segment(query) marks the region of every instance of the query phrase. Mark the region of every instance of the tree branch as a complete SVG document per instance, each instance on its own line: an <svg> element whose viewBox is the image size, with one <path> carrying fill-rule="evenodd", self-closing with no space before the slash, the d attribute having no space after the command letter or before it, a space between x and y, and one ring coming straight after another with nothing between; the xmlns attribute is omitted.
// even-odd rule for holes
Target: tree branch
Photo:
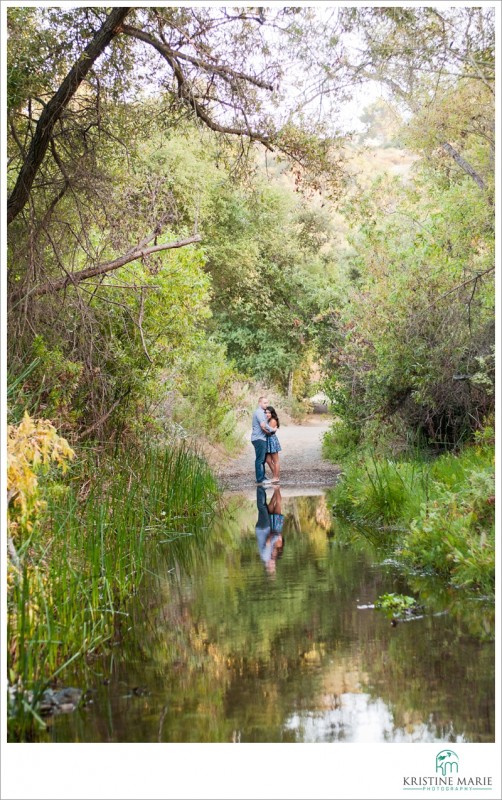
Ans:
<svg viewBox="0 0 502 800"><path fill-rule="evenodd" d="M9 225L23 209L29 197L34 180L44 158L56 123L92 66L111 41L120 31L121 24L131 9L118 7L112 10L99 30L78 59L74 64L57 91L44 108L38 120L28 152L20 171L15 185L8 199L7 208L8 213L7 217Z"/></svg>
<svg viewBox="0 0 502 800"><path fill-rule="evenodd" d="M179 50L174 50L163 43L159 42L148 34L141 30L132 26L126 25L122 25L122 32L147 43L154 47L165 57L180 59L185 60L207 72L214 73L219 75L226 80L230 79L241 80L261 88L273 91L273 85L254 76L237 71L226 65L221 65L209 62L183 52Z"/></svg>
<svg viewBox="0 0 502 800"><path fill-rule="evenodd" d="M441 146L444 151L450 155L453 159L461 168L465 172L476 182L480 189L485 190L486 186L485 183L481 177L467 161L447 142L442 142Z"/></svg>
<svg viewBox="0 0 502 800"><path fill-rule="evenodd" d="M136 260L161 251L183 247L201 241L201 236L197 234L187 238L141 249L139 245L133 250L114 260L97 265L74 273L70 273L64 278L37 286L27 292L11 293L12 301L17 300L24 296L39 296L53 293L66 288L70 285L75 285L89 278L108 273Z"/></svg>
<svg viewBox="0 0 502 800"><path fill-rule="evenodd" d="M196 100L180 65L177 59L185 55L171 49L142 31L129 26L123 26L124 32L149 44L161 54L173 71L179 88L180 95L192 108L197 116L212 130L216 132L248 137L251 141L260 141L268 150L273 150L269 137L256 131L249 130L245 127L237 128L220 124L213 120ZM234 73L234 77L239 77L263 88L273 88L268 84L262 83L251 77L238 73ZM212 72L223 74L221 72L232 73L229 67L212 67Z"/></svg>
<svg viewBox="0 0 502 800"><path fill-rule="evenodd" d="M466 280L440 295L431 303L419 312L415 314L410 315L409 319L421 316L437 305L437 303L446 297L458 291L468 285L474 282L474 290L476 287L478 282L482 277L495 271L495 266L487 269ZM471 303L474 295L474 293L472 293L469 303Z"/></svg>

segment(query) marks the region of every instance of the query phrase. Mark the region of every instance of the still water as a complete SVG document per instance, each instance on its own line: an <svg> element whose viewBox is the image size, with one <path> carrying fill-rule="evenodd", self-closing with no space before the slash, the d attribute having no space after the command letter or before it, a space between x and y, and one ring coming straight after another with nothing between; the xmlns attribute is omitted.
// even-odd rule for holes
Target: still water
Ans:
<svg viewBox="0 0 502 800"><path fill-rule="evenodd" d="M73 713L54 718L41 738L46 741L121 742L494 742L494 646L491 640L492 613L480 599L466 608L456 597L421 577L404 580L398 567L367 541L331 519L326 493L317 490L298 496L284 490L275 506L269 506L274 493L267 491L268 510L264 508L264 492L227 496L225 509L207 534L166 543L149 568L143 587L124 616L110 651L71 676L65 674L65 683L87 688L88 703ZM383 612L370 607L382 593L393 592L416 595L419 589L426 606L423 616L393 626Z"/></svg>

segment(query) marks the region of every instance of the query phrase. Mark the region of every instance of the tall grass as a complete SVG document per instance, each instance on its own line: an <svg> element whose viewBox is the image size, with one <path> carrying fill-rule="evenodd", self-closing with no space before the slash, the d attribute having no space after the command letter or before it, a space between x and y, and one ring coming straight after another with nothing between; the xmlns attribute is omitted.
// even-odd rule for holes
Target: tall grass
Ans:
<svg viewBox="0 0 502 800"><path fill-rule="evenodd" d="M218 494L217 485L205 461L182 445L167 449L150 449L133 455L125 453L118 458L97 460L91 450L86 466L86 477L45 486L46 511L18 548L18 564L11 564L8 581L8 658L9 684L16 687L13 715L23 711L36 714L37 700L43 690L56 676L63 677L65 667L75 660L92 652L114 637L120 619L127 615L127 601L139 588L148 562L152 562L156 547L163 545L182 549L184 536L201 536L214 512Z"/></svg>
<svg viewBox="0 0 502 800"><path fill-rule="evenodd" d="M43 384L41 384L37 391L27 391L26 384L28 380L40 363L41 359L37 357L28 364L21 367L18 375L8 370L7 377L7 397L9 422L14 423L19 423L25 412L31 413L31 409L36 406L40 398L43 388Z"/></svg>
<svg viewBox="0 0 502 800"><path fill-rule="evenodd" d="M494 590L494 546L495 542L494 517L494 452L490 443L481 441L477 444L465 446L459 454L447 453L432 461L417 454L414 459L400 460L372 456L349 462L339 483L331 493L334 513L366 528L372 540L392 546L398 556L419 569L437 573L454 585L464 587L477 593L491 595Z"/></svg>
<svg viewBox="0 0 502 800"><path fill-rule="evenodd" d="M390 527L398 521L403 524L413 518L418 512L422 503L427 501L430 480L429 465L422 459L407 461L397 461L392 459L369 456L360 461L350 461L342 474L342 479L333 491L332 496L335 510L338 515L347 517L351 521Z"/></svg>

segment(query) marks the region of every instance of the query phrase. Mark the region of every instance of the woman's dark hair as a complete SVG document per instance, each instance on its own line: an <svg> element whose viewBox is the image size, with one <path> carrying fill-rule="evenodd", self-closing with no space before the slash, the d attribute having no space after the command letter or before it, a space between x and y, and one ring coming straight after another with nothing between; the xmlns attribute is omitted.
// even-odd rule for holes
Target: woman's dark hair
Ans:
<svg viewBox="0 0 502 800"><path fill-rule="evenodd" d="M275 410L272 406L267 406L265 410L270 412L272 417L277 423L277 428L281 427L280 426L279 419Z"/></svg>

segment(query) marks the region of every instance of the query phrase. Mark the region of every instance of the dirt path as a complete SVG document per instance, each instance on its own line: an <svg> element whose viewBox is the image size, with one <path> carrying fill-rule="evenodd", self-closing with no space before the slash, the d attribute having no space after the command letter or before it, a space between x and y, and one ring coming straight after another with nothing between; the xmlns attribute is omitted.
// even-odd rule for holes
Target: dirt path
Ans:
<svg viewBox="0 0 502 800"><path fill-rule="evenodd" d="M281 487L296 486L330 486L335 482L339 471L336 465L323 459L321 451L322 436L330 427L332 421L325 415L312 415L305 424L298 425L293 423L281 424L278 436L282 447L280 455L281 471ZM219 464L217 470L221 484L229 491L254 487L255 480L254 471L254 449L250 441L250 429L246 436L246 447L237 458L227 459Z"/></svg>

